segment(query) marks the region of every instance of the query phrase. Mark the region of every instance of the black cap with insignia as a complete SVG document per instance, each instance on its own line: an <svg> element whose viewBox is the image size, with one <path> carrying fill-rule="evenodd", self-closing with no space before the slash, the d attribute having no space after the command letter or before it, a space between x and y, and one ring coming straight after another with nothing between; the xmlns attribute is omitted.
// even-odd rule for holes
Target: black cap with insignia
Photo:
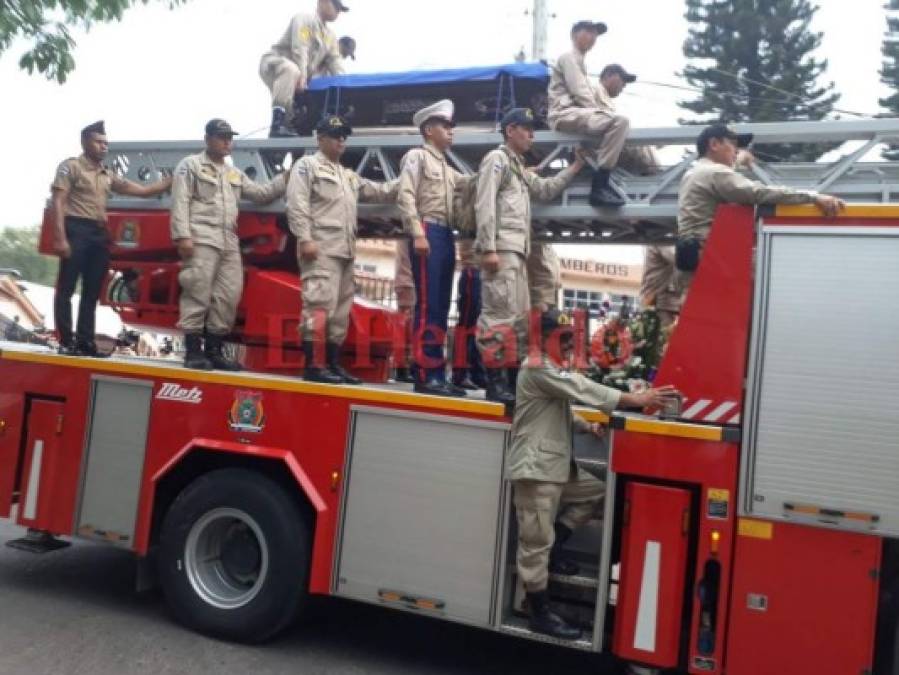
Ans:
<svg viewBox="0 0 899 675"><path fill-rule="evenodd" d="M540 328L543 335L560 329L565 330L573 330L573 321L570 315L556 308L552 308L542 313L540 317Z"/></svg>
<svg viewBox="0 0 899 675"><path fill-rule="evenodd" d="M89 125L82 129L81 134L82 137L86 137L90 134L94 133L106 136L105 125L104 120L100 120Z"/></svg>
<svg viewBox="0 0 899 675"><path fill-rule="evenodd" d="M512 125L527 126L533 128L536 124L536 120L533 111L529 108L513 108L506 113L501 120L500 125L501 129L505 130L508 126Z"/></svg>
<svg viewBox="0 0 899 675"><path fill-rule="evenodd" d="M345 119L337 115L327 115L320 120L315 129L318 134L333 137L346 137L352 134L352 127L347 123Z"/></svg>
<svg viewBox="0 0 899 675"><path fill-rule="evenodd" d="M753 134L739 134L731 127L724 123L716 123L704 129L697 138L697 152L700 157L704 156L708 150L709 144L712 139L717 139L722 140L727 139L731 140L740 148L747 147L753 140Z"/></svg>
<svg viewBox="0 0 899 675"><path fill-rule="evenodd" d="M233 137L238 134L234 131L229 123L223 119L215 118L208 122L205 127L205 133L210 136L229 137Z"/></svg>

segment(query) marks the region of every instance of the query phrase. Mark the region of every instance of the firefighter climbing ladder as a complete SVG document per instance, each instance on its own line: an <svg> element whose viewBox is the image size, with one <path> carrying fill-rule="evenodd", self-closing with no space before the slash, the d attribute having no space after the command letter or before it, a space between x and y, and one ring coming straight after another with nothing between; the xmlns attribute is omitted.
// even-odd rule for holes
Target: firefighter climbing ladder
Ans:
<svg viewBox="0 0 899 675"><path fill-rule="evenodd" d="M615 185L627 203L618 211L592 208L587 201L589 186L584 174L552 203L534 203L533 216L535 225L546 241L561 243L661 243L671 239L675 230L679 180L695 159L693 146L698 131L695 125L632 130L627 144L634 146L683 147L682 160L651 176L638 176L619 169L614 176ZM872 119L853 121L782 122L734 125L739 133L754 133L755 143L832 144L855 141L862 145L831 162L767 163L758 159L748 174L761 182L831 193L851 202L888 203L899 191L899 162L880 161L876 146L886 142L899 142L899 119ZM409 148L420 146L420 137L411 127L359 131L348 139L345 163L372 179L395 179L401 157ZM203 150L201 141L166 141L158 142L126 142L110 144L110 159L117 170L132 180L152 180L158 171L171 172L181 158ZM237 140L232 158L253 179L267 179L293 159L316 149L315 138L289 139ZM482 157L502 141L499 132L459 127L449 159L463 173L475 172ZM536 133L533 153L540 170L556 171L583 139L574 135L543 131ZM361 236L396 237L401 229L394 207L362 204L359 210ZM147 209L146 201L112 196L109 209ZM252 209L256 211L283 211L283 203ZM876 161L862 161L871 153Z"/></svg>

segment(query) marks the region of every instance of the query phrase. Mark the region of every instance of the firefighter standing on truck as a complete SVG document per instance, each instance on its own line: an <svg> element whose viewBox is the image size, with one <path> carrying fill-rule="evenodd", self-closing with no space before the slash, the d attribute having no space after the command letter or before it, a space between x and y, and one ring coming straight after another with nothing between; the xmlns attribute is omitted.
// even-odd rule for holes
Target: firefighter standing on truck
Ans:
<svg viewBox="0 0 899 675"><path fill-rule="evenodd" d="M300 327L305 362L304 380L333 384L360 384L361 380L348 373L339 363L340 351L346 336L355 292L354 264L356 248L357 201L388 202L396 199L396 182L380 183L363 178L341 164L340 159L346 148L346 139L352 132L350 125L340 116L326 116L316 126L319 152L303 157L294 164L287 194L287 213L289 226L297 241L302 287L302 312ZM326 368L322 364L322 346L325 352Z"/></svg>
<svg viewBox="0 0 899 675"><path fill-rule="evenodd" d="M481 162L478 174L476 205L477 231L475 249L481 256L482 278L482 311L479 320L478 342L487 375L487 399L507 404L514 401L514 381L518 365L525 352L530 294L526 264L531 248L531 196L547 201L560 193L585 165L580 153L571 165L552 178L541 178L525 168L522 156L532 148L535 122L533 112L526 108L516 108L509 111L500 122L505 144L487 154Z"/></svg>
<svg viewBox="0 0 899 675"><path fill-rule="evenodd" d="M681 295L681 303L685 298L701 256L704 243L709 234L717 208L720 204L731 203L751 205L770 204L816 204L827 217L836 216L846 205L840 198L809 191L769 185L748 179L734 169L740 149L750 145L752 134L738 134L725 124L715 124L703 129L697 140L698 160L685 175L680 184L678 204L678 241L676 247L675 263L678 270L677 286ZM647 269L645 274L653 274L653 269Z"/></svg>
<svg viewBox="0 0 899 675"><path fill-rule="evenodd" d="M294 16L284 34L261 59L259 69L260 76L272 93L272 116L270 137L297 136L294 126L294 95L304 92L311 78L322 75L336 75L343 72L342 55L355 57L355 41L346 37L342 46L328 24L336 20L340 13L350 10L339 0L318 0L315 14L298 14Z"/></svg>
<svg viewBox="0 0 899 675"><path fill-rule="evenodd" d="M170 188L173 180L169 177L150 185L142 185L123 179L102 164L109 150L104 123L99 121L84 128L81 132L82 156L65 160L58 166L52 186L52 221L54 225L53 249L60 259L54 304L55 324L59 339L59 354L100 357L95 341L95 313L103 282L109 270L109 238L106 209L109 192L139 197L151 197L161 194ZM73 332L71 300L80 277L82 283L77 326Z"/></svg>
<svg viewBox="0 0 899 675"><path fill-rule="evenodd" d="M596 516L601 518L605 484L577 467L573 460L573 432L604 435L604 428L573 413L571 403L578 402L609 413L621 406L636 407L663 406L679 396L673 387L666 386L636 394L625 393L596 383L580 374L566 370L564 366L574 352L574 334L572 322L568 315L554 309L541 315L541 357L525 360L517 384L517 401L512 425L507 474L513 485L513 496L518 526L517 570L526 592L532 630L560 639L577 640L582 633L551 610L547 589L549 572L572 575L579 571L575 562L564 558L562 548L574 530Z"/></svg>
<svg viewBox="0 0 899 675"><path fill-rule="evenodd" d="M444 396L466 396L466 390L447 381L444 343L446 336L456 258L455 238L452 230L454 191L473 179L458 172L448 164L445 153L453 145L454 105L451 100L442 100L415 113L412 119L424 138L424 146L408 151L401 162L399 191L397 201L405 232L410 238L410 255L416 295L413 329L414 388L416 392Z"/></svg>
<svg viewBox="0 0 899 675"><path fill-rule="evenodd" d="M240 199L245 197L257 204L270 203L285 193L287 174L282 174L266 184L256 184L242 171L227 163L225 159L231 152L235 132L224 119L212 119L205 127L206 151L186 158L176 166L172 192L171 235L183 263L179 278L181 289L179 327L185 334L185 366L194 369L239 371L241 366L223 354L223 340L232 330L243 288L243 270L237 226Z"/></svg>

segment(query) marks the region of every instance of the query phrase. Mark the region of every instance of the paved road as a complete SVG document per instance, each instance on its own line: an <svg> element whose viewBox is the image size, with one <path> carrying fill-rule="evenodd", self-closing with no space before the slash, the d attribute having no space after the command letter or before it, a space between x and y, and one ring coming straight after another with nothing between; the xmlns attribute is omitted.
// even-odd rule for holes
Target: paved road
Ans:
<svg viewBox="0 0 899 675"><path fill-rule="evenodd" d="M0 546L0 674L5 675L198 675L204 673L219 675L427 674L604 675L613 673L596 657L371 606L328 599L316 603L311 618L272 644L261 647L247 647L218 642L186 631L172 622L159 593L136 594L133 589L135 563L130 554L98 545L79 543L68 549L38 556ZM0 542L22 535L21 530L0 519Z"/></svg>

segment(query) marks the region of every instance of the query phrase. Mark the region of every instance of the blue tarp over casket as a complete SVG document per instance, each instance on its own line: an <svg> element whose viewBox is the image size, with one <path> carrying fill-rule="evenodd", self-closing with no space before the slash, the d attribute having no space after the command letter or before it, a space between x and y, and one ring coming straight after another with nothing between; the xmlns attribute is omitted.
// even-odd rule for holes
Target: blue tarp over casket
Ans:
<svg viewBox="0 0 899 675"><path fill-rule="evenodd" d="M494 123L511 107L523 106L533 108L538 119L544 119L546 111L546 91L549 79L549 69L544 63L516 63L505 65L452 69L349 75L315 78L309 84L309 88L297 101L303 121L304 132L308 132L317 120L326 114L339 113L348 117L354 126L411 126L413 112L443 98L451 98L456 106L456 120L461 123Z"/></svg>

